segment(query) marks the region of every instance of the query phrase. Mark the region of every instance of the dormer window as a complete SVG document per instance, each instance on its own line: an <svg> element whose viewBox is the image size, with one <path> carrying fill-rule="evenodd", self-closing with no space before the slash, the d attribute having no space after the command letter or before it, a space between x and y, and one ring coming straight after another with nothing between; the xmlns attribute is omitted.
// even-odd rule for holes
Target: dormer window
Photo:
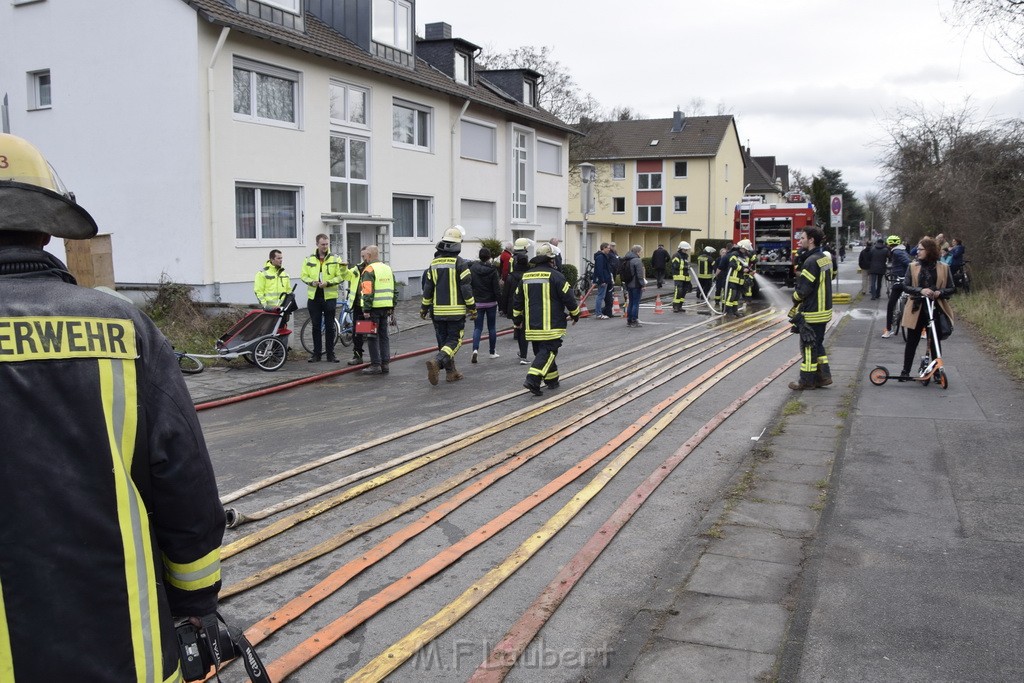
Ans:
<svg viewBox="0 0 1024 683"><path fill-rule="evenodd" d="M301 8L301 0L259 0L264 4L281 9L294 14L300 14Z"/></svg>
<svg viewBox="0 0 1024 683"><path fill-rule="evenodd" d="M413 33L412 28L412 7L411 2L404 0L373 0L372 35L372 40L408 53L412 52L411 42Z"/></svg>
<svg viewBox="0 0 1024 683"><path fill-rule="evenodd" d="M456 51L454 61L454 80L459 83L469 84L470 78L470 57L465 53Z"/></svg>
<svg viewBox="0 0 1024 683"><path fill-rule="evenodd" d="M533 107L536 106L536 92L537 86L536 82L529 79L524 79L523 86L523 102L529 106Z"/></svg>

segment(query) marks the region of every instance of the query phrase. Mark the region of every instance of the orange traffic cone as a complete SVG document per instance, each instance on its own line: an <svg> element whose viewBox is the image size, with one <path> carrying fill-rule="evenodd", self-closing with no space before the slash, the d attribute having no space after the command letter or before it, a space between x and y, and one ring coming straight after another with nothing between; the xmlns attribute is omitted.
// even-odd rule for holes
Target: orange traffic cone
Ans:
<svg viewBox="0 0 1024 683"><path fill-rule="evenodd" d="M590 317L590 313L587 307L585 298L579 303L579 318L585 318Z"/></svg>
<svg viewBox="0 0 1024 683"><path fill-rule="evenodd" d="M621 317L622 313L619 302L618 298L617 293L613 295L613 300L612 317Z"/></svg>
<svg viewBox="0 0 1024 683"><path fill-rule="evenodd" d="M663 314L664 312L662 302L659 294L656 297L654 313L657 314Z"/></svg>

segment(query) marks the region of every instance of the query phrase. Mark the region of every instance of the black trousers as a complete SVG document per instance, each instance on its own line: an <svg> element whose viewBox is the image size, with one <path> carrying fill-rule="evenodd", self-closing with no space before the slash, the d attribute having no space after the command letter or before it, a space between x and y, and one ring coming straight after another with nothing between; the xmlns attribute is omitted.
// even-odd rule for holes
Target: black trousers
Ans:
<svg viewBox="0 0 1024 683"><path fill-rule="evenodd" d="M559 375L556 360L558 350L562 344L562 338L532 342L535 357L528 373L527 381L539 386L542 380L549 385L557 384Z"/></svg>
<svg viewBox="0 0 1024 683"><path fill-rule="evenodd" d="M438 352L436 356L436 360L440 366L447 369L451 368L455 357L462 344L466 318L462 317L454 320L434 320L435 333L438 343Z"/></svg>
<svg viewBox="0 0 1024 683"><path fill-rule="evenodd" d="M318 357L322 355L324 347L326 348L328 357L333 357L336 333L334 321L336 313L336 299L329 300L317 297L308 301L308 310L313 338L313 355ZM323 345L326 340L326 347Z"/></svg>
<svg viewBox="0 0 1024 683"><path fill-rule="evenodd" d="M371 365L390 365L390 346L388 321L393 309L389 308L375 308L370 310L369 319L377 324L377 335L366 337L366 343L368 347Z"/></svg>

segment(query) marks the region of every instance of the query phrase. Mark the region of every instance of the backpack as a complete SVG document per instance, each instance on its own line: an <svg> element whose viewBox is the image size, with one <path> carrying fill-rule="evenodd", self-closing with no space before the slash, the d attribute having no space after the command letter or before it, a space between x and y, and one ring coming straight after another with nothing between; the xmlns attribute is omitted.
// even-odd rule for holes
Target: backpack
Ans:
<svg viewBox="0 0 1024 683"><path fill-rule="evenodd" d="M623 286L628 285L632 282L634 275L631 265L632 259L626 259L624 258L620 260L618 273Z"/></svg>

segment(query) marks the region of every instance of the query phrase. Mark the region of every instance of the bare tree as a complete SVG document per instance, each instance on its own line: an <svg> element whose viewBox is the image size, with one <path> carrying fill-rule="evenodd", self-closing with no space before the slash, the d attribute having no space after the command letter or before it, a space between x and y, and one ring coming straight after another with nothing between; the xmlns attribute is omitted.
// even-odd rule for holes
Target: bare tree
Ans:
<svg viewBox="0 0 1024 683"><path fill-rule="evenodd" d="M1015 72L1024 74L1024 0L954 0L951 15L946 18L951 23L969 28L981 30L986 38L992 41L997 47L1015 66Z"/></svg>

